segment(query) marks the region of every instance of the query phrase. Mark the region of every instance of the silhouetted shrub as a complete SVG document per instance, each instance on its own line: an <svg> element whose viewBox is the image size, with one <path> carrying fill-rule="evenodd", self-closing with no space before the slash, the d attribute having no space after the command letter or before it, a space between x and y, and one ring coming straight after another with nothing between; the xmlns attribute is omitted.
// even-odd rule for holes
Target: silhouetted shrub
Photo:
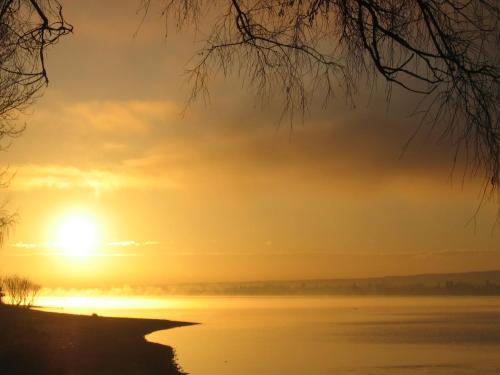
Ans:
<svg viewBox="0 0 500 375"><path fill-rule="evenodd" d="M32 282L31 280L27 278L15 275L6 277L1 280L1 289L5 291L5 294L12 305L28 307L32 305L41 289L41 286Z"/></svg>

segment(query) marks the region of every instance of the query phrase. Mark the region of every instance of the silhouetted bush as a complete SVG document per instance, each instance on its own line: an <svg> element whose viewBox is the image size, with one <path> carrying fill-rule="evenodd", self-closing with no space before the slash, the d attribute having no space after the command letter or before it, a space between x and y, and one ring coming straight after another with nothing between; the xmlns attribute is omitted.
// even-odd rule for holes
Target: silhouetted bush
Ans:
<svg viewBox="0 0 500 375"><path fill-rule="evenodd" d="M5 294L12 305L28 307L32 305L41 289L41 286L33 282L27 278L15 275L6 277L1 280L1 286L0 290L4 290Z"/></svg>

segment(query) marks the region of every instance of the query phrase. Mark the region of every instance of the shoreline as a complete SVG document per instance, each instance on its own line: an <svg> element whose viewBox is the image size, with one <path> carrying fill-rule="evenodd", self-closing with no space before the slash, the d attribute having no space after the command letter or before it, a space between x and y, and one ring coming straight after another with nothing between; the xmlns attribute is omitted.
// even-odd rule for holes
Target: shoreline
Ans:
<svg viewBox="0 0 500 375"><path fill-rule="evenodd" d="M154 319L120 318L50 312L0 305L0 372L11 374L83 374L165 374L179 375L183 373L175 361L175 355L172 347L146 341L145 336L156 331L198 324L194 323Z"/></svg>

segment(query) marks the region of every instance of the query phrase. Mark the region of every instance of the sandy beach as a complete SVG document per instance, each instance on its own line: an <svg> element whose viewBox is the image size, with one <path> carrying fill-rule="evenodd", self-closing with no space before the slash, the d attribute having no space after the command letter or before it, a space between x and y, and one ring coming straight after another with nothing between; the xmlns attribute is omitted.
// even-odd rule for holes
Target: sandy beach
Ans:
<svg viewBox="0 0 500 375"><path fill-rule="evenodd" d="M193 324L183 322L148 319L115 318L46 312L5 306L0 306L0 373L5 374L173 374L182 374L174 360L174 353L171 347L147 342L143 336L155 331Z"/></svg>

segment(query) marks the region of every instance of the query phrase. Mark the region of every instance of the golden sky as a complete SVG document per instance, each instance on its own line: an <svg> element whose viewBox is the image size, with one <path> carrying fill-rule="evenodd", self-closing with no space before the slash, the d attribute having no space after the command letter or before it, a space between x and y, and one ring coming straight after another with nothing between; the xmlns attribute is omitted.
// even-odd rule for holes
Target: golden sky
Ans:
<svg viewBox="0 0 500 375"><path fill-rule="evenodd" d="M48 52L49 85L43 97L19 120L28 124L26 132L3 155L2 163L17 174L4 194L10 208L20 213L20 222L0 253L0 273L25 273L47 286L93 286L174 282L351 277L432 272L451 272L500 268L500 228L495 227L495 203L484 205L475 226L467 224L479 203L480 185L468 177L463 184L460 169L451 177L453 148L437 141L438 133L424 129L400 159L401 150L419 122L407 116L416 98L397 94L388 112L383 100L383 88L372 95L361 91L355 111L344 104L341 92L328 110L314 107L302 123L279 122L280 104L272 102L264 108L236 77L212 81L210 104L195 103L183 118L181 114L190 91L182 72L203 34L170 33L167 41L159 9L153 9L135 37L140 21L136 0L124 1L64 1L65 16L76 30ZM50 246L63 222L72 215L86 216L99 232L98 244L90 256L64 256Z"/></svg>

